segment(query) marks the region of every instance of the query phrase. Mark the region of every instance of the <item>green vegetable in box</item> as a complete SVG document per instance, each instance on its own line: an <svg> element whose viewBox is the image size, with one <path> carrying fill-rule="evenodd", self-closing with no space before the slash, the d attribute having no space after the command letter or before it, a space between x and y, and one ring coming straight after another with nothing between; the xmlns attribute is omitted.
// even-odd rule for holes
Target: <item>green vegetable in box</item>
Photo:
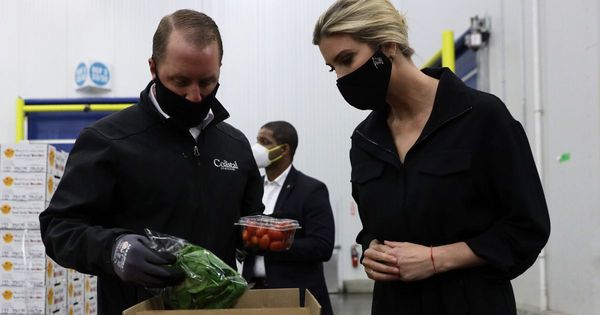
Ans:
<svg viewBox="0 0 600 315"><path fill-rule="evenodd" d="M157 294L162 295L166 306L171 309L203 309L232 308L238 299L247 289L247 283L241 275L211 252L199 246L191 244L183 239L145 229L146 234L151 241L151 248L161 252L168 252L176 255L177 259L174 267L185 271L186 277L182 283L176 286L153 291Z"/></svg>
<svg viewBox="0 0 600 315"><path fill-rule="evenodd" d="M186 278L182 284L172 288L169 294L167 304L174 309L203 309L228 308L232 307L240 296L244 293L247 288L247 283L237 272L209 251L201 247L193 245L187 245L181 251L177 253L177 259L176 266L182 269L186 274Z"/></svg>

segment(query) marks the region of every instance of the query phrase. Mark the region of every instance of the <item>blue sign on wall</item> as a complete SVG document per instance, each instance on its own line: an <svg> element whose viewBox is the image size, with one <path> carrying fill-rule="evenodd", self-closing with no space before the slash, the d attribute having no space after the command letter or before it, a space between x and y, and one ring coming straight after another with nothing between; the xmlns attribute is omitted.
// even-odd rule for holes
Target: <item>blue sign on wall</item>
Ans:
<svg viewBox="0 0 600 315"><path fill-rule="evenodd" d="M77 86L81 86L85 83L87 74L87 67L85 63L83 62L81 62L77 67L75 73L75 82Z"/></svg>
<svg viewBox="0 0 600 315"><path fill-rule="evenodd" d="M79 62L75 70L75 90L83 92L106 92L111 90L111 82L112 78L111 67L109 63L103 61L93 60L84 60Z"/></svg>
<svg viewBox="0 0 600 315"><path fill-rule="evenodd" d="M94 62L90 67L89 72L89 76L93 83L99 86L105 86L110 80L110 73L109 69L104 63L98 62Z"/></svg>

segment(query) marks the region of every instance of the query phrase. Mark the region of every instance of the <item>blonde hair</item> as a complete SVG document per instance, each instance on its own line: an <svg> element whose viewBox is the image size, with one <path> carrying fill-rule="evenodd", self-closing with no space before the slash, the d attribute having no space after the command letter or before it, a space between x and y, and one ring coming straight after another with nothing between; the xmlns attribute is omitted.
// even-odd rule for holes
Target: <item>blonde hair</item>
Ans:
<svg viewBox="0 0 600 315"><path fill-rule="evenodd" d="M382 46L386 43L391 42L396 44L404 56L409 57L413 55L414 51L409 45L407 25L405 16L398 12L389 0L337 0L319 18L315 26L313 34L313 44L318 45L323 37L327 37L332 35L343 34L349 35L358 41L366 43L375 48Z"/></svg>

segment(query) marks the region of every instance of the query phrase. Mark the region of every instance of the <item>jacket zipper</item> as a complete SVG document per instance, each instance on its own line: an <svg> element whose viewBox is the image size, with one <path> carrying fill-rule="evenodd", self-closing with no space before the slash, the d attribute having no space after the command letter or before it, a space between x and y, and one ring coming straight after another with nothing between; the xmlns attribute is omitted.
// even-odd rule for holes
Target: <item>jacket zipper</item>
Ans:
<svg viewBox="0 0 600 315"><path fill-rule="evenodd" d="M363 138L379 148L389 153L394 154L394 152L393 152L387 148L382 145L381 145L373 140L369 138L360 131L358 130L356 130L356 133L363 137Z"/></svg>
<svg viewBox="0 0 600 315"><path fill-rule="evenodd" d="M419 139L409 150L406 154L404 163L406 160L406 158L411 150L417 145L421 143L427 139L430 135L451 121L461 116L472 109L472 106L455 115L449 118L443 122L430 132ZM393 152L392 151L376 142L368 137L360 131L356 129L356 133L372 144L381 149L396 156L398 154Z"/></svg>
<svg viewBox="0 0 600 315"><path fill-rule="evenodd" d="M418 144L422 142L427 139L430 135L442 127L446 124L455 119L461 116L472 109L472 106L470 106L463 111L449 118L437 126L437 127L427 134L425 135L416 142L415 143L413 146L413 147ZM408 156L408 151L407 154Z"/></svg>

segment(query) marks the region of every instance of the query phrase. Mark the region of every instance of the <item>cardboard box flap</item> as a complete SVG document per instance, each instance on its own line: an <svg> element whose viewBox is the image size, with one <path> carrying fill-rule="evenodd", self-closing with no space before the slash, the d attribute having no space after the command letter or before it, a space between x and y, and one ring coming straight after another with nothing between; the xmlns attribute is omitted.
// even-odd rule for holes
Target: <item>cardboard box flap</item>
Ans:
<svg viewBox="0 0 600 315"><path fill-rule="evenodd" d="M300 307L299 293L299 289L279 289L275 290L263 289L256 289L254 290L249 290L243 295L239 299L234 308L263 308L286 307Z"/></svg>
<svg viewBox="0 0 600 315"><path fill-rule="evenodd" d="M123 315L226 315L278 315L282 314L293 315L320 315L321 307L312 294L307 289L303 292L305 296L305 305L301 305L300 301L301 295L299 289L266 289L264 290L248 290L240 298L234 308L228 309L181 310L164 310L164 306L161 299L157 297L152 298L139 303L123 312Z"/></svg>
<svg viewBox="0 0 600 315"><path fill-rule="evenodd" d="M158 296L156 296L141 302L123 311L122 315L134 315L144 311L151 310L163 310L164 306L162 298Z"/></svg>

